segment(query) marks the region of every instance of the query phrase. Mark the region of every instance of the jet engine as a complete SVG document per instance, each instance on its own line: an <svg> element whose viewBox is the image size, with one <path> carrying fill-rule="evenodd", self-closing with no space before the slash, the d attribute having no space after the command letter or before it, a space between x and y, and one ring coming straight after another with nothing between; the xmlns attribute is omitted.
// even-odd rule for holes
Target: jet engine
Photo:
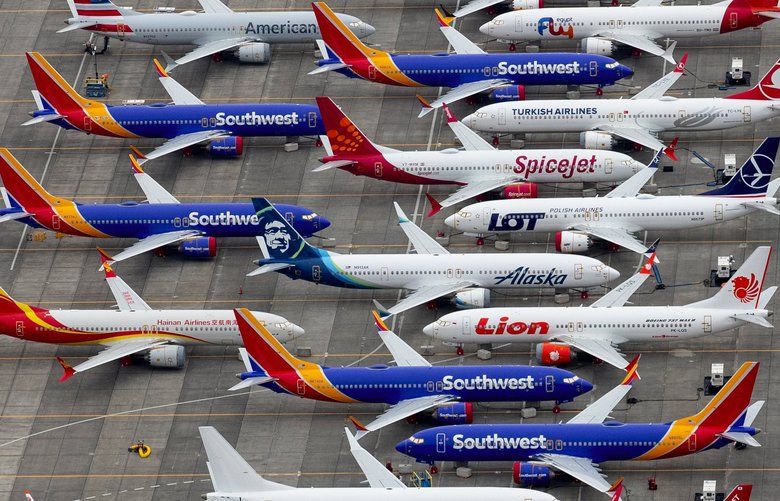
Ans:
<svg viewBox="0 0 780 501"><path fill-rule="evenodd" d="M538 191L538 187L536 183L528 182L523 182L519 183L514 183L504 187L501 192L501 198L506 199L516 199L537 198Z"/></svg>
<svg viewBox="0 0 780 501"><path fill-rule="evenodd" d="M488 98L489 102L525 101L526 96L525 87L522 85L508 85L499 87L490 92Z"/></svg>
<svg viewBox="0 0 780 501"><path fill-rule="evenodd" d="M472 403L468 402L463 403L456 403L439 407L434 412L432 416L435 421L441 424L453 425L460 424L471 424L473 421L473 414Z"/></svg>
<svg viewBox="0 0 780 501"><path fill-rule="evenodd" d="M515 484L524 487L548 487L555 474L549 467L543 465L532 463L517 461L513 465L513 480Z"/></svg>
<svg viewBox="0 0 780 501"><path fill-rule="evenodd" d="M614 55L615 50L615 46L611 41L600 38L592 37L582 39L581 44L581 50L586 53L608 56Z"/></svg>
<svg viewBox="0 0 780 501"><path fill-rule="evenodd" d="M451 302L459 309L483 308L490 306L490 290L483 288L473 288L457 293Z"/></svg>
<svg viewBox="0 0 780 501"><path fill-rule="evenodd" d="M538 9L543 8L543 0L512 0L512 10L521 10Z"/></svg>
<svg viewBox="0 0 780 501"><path fill-rule="evenodd" d="M198 258L203 259L216 257L217 251L217 246L215 237L209 237L196 237L185 240L179 244L178 249L179 253L188 258Z"/></svg>
<svg viewBox="0 0 780 501"><path fill-rule="evenodd" d="M555 238L555 247L557 252L569 254L574 253L582 253L587 251L592 245L592 241L588 235L582 233L570 231L561 231L556 233Z"/></svg>
<svg viewBox="0 0 780 501"><path fill-rule="evenodd" d="M209 154L216 157L238 157L242 155L243 151L243 137L237 136L230 136L224 138L212 140L206 147Z"/></svg>
<svg viewBox="0 0 780 501"><path fill-rule="evenodd" d="M268 43L254 42L239 47L235 52L236 56L240 62L244 63L259 64L264 64L269 62L271 58L271 48Z"/></svg>
<svg viewBox="0 0 780 501"><path fill-rule="evenodd" d="M587 149L610 150L615 146L615 141L611 134L597 131L588 131L580 133L580 143L582 147Z"/></svg>
<svg viewBox="0 0 780 501"><path fill-rule="evenodd" d="M536 346L536 358L541 364L551 366L559 366L567 364L577 359L577 353L572 350L571 347L565 344L557 343L541 343Z"/></svg>
<svg viewBox="0 0 780 501"><path fill-rule="evenodd" d="M165 346L157 347L150 349L144 359L153 367L172 368L180 369L184 367L185 359L185 350L183 346L179 345L167 345Z"/></svg>

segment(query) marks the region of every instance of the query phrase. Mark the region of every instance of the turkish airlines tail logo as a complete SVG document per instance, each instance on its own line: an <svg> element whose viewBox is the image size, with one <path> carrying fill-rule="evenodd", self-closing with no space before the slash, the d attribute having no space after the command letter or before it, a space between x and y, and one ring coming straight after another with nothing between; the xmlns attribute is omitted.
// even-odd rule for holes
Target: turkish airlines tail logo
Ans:
<svg viewBox="0 0 780 501"><path fill-rule="evenodd" d="M732 280L734 296L742 303L749 303L755 301L758 297L760 290L760 286L755 274L751 273L750 278L743 276L739 276L733 279Z"/></svg>
<svg viewBox="0 0 780 501"><path fill-rule="evenodd" d="M747 91L726 97L729 99L745 99L768 100L780 100L780 67L780 60L778 60L769 71L765 74L757 85Z"/></svg>

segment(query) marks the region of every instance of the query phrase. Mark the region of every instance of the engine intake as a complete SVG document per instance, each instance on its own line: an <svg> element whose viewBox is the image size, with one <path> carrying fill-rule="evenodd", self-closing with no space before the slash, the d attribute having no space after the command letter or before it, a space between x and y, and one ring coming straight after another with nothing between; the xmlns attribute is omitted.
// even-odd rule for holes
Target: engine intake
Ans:
<svg viewBox="0 0 780 501"><path fill-rule="evenodd" d="M587 149L610 150L615 146L616 142L612 136L613 135L607 133L594 131L588 131L580 133L580 143L582 147Z"/></svg>
<svg viewBox="0 0 780 501"><path fill-rule="evenodd" d="M556 233L555 238L555 247L557 252L569 254L574 253L585 253L592 245L592 241L588 235L582 233L570 231L561 231Z"/></svg>
<svg viewBox="0 0 780 501"><path fill-rule="evenodd" d="M608 56L614 55L615 50L615 46L613 42L601 38L591 37L582 39L581 44L581 50L586 53Z"/></svg>
<svg viewBox="0 0 780 501"><path fill-rule="evenodd" d="M536 346L536 358L541 364L551 366L559 366L567 364L577 359L577 353L572 350L570 346L560 343L541 343Z"/></svg>
<svg viewBox="0 0 780 501"><path fill-rule="evenodd" d="M271 48L268 43L258 42L243 45L235 51L236 56L240 62L254 64L265 64L269 62L271 58Z"/></svg>
<svg viewBox="0 0 780 501"><path fill-rule="evenodd" d="M483 308L490 306L490 290L483 288L473 288L457 293L452 300L453 305L459 309Z"/></svg>
<svg viewBox="0 0 780 501"><path fill-rule="evenodd" d="M185 350L183 346L179 345L168 345L160 347L151 348L145 357L145 359L152 367L171 368L180 369L184 367L185 359Z"/></svg>

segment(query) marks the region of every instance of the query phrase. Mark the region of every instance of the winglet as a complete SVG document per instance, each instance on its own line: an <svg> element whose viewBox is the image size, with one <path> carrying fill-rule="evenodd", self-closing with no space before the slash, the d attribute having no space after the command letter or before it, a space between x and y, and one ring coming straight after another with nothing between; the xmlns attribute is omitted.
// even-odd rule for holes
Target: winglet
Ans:
<svg viewBox="0 0 780 501"><path fill-rule="evenodd" d="M726 497L723 501L749 501L752 493L752 484L740 484L735 487Z"/></svg>
<svg viewBox="0 0 780 501"><path fill-rule="evenodd" d="M379 331L390 331L391 329L387 326L377 310L372 310L372 314L376 326Z"/></svg>
<svg viewBox="0 0 780 501"><path fill-rule="evenodd" d="M451 16L447 16L438 8L434 8L439 23L442 27L446 27L450 26L455 19L455 17L450 15Z"/></svg>
<svg viewBox="0 0 780 501"><path fill-rule="evenodd" d="M678 161L679 160L675 152L678 142L679 137L675 137L671 143L670 142L669 146L664 149L664 154L674 161Z"/></svg>
<svg viewBox="0 0 780 501"><path fill-rule="evenodd" d="M166 61L165 76L168 76L167 72L171 71L179 65L175 60L164 51L161 51L162 55Z"/></svg>
<svg viewBox="0 0 780 501"><path fill-rule="evenodd" d="M674 71L674 72L678 73L682 73L684 72L688 56L688 53L685 53L681 59L678 63Z"/></svg>
<svg viewBox="0 0 780 501"><path fill-rule="evenodd" d="M161 64L158 59L154 58L153 61L156 70L160 78L168 77L169 76L166 70Z"/></svg>
<svg viewBox="0 0 780 501"><path fill-rule="evenodd" d="M101 262L102 264L100 268L104 270L106 278L113 278L117 276L110 265L114 262L112 257L103 249L97 246L97 250L100 256Z"/></svg>
<svg viewBox="0 0 780 501"><path fill-rule="evenodd" d="M391 316L391 313L380 303L376 300L374 298L373 302L377 312L380 314L382 319L383 319L387 318Z"/></svg>
<svg viewBox="0 0 780 501"><path fill-rule="evenodd" d="M454 123L458 122L458 120L454 115L446 104L447 103L442 103L442 107L446 115L447 121L449 123Z"/></svg>
<svg viewBox="0 0 780 501"><path fill-rule="evenodd" d="M146 156L136 147L132 145L129 146L131 147L129 147L133 153L136 157L142 159L146 159Z"/></svg>
<svg viewBox="0 0 780 501"><path fill-rule="evenodd" d="M136 158L133 154L128 154L129 157L133 171L137 174L143 174L144 172L141 166Z"/></svg>
<svg viewBox="0 0 780 501"><path fill-rule="evenodd" d="M426 197L431 205L431 210L428 212L427 217L432 217L438 213L442 208L441 204L436 200L433 196L426 192Z"/></svg>
<svg viewBox="0 0 780 501"><path fill-rule="evenodd" d="M664 59L673 64L676 64L673 54L677 44L677 41L673 41L670 45L663 53L661 56Z"/></svg>
<svg viewBox="0 0 780 501"><path fill-rule="evenodd" d="M352 423L358 431L367 432L368 430L358 419L351 415L349 415L348 418Z"/></svg>
<svg viewBox="0 0 780 501"><path fill-rule="evenodd" d="M641 378L638 372L638 363L641 355L636 355L632 361L625 367L626 375L620 384L623 385L630 385L636 380Z"/></svg>
<svg viewBox="0 0 780 501"><path fill-rule="evenodd" d="M64 369L64 373L58 381L63 382L74 376L73 375L77 372L60 357L56 357L57 360Z"/></svg>
<svg viewBox="0 0 780 501"><path fill-rule="evenodd" d="M652 269L653 265L660 263L656 255L658 245L660 241L660 238L658 238L647 249L644 254L647 258L647 262L645 263L640 271L640 274L650 274Z"/></svg>
<svg viewBox="0 0 780 501"><path fill-rule="evenodd" d="M432 108L429 102L419 94L415 94L417 99L420 103L423 108L428 110L432 109Z"/></svg>
<svg viewBox="0 0 780 501"><path fill-rule="evenodd" d="M454 18L457 17L442 4L440 2L439 7L439 8L446 18Z"/></svg>
<svg viewBox="0 0 780 501"><path fill-rule="evenodd" d="M24 492L26 501L34 501L30 490L26 488Z"/></svg>
<svg viewBox="0 0 780 501"><path fill-rule="evenodd" d="M610 501L618 501L621 499L621 495L624 488L623 483L624 478L620 477L611 485L607 492L612 494Z"/></svg>

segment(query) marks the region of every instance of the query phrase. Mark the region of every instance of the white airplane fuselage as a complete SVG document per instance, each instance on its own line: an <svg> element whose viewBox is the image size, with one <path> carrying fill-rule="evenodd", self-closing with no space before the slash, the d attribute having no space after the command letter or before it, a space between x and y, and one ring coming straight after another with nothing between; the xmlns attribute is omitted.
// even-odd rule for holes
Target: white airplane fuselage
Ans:
<svg viewBox="0 0 780 501"><path fill-rule="evenodd" d="M485 496L492 501L558 501L555 497L549 494L528 489L489 487L450 487L393 489L387 488L356 488L307 488L304 495L301 488L297 489L271 490L259 492L243 492L239 493L227 492L213 492L206 495L205 500L210 501L299 501L304 498L320 501L364 501L368 499L375 501L437 501L445 499L449 501L473 501L477 489L480 496Z"/></svg>

